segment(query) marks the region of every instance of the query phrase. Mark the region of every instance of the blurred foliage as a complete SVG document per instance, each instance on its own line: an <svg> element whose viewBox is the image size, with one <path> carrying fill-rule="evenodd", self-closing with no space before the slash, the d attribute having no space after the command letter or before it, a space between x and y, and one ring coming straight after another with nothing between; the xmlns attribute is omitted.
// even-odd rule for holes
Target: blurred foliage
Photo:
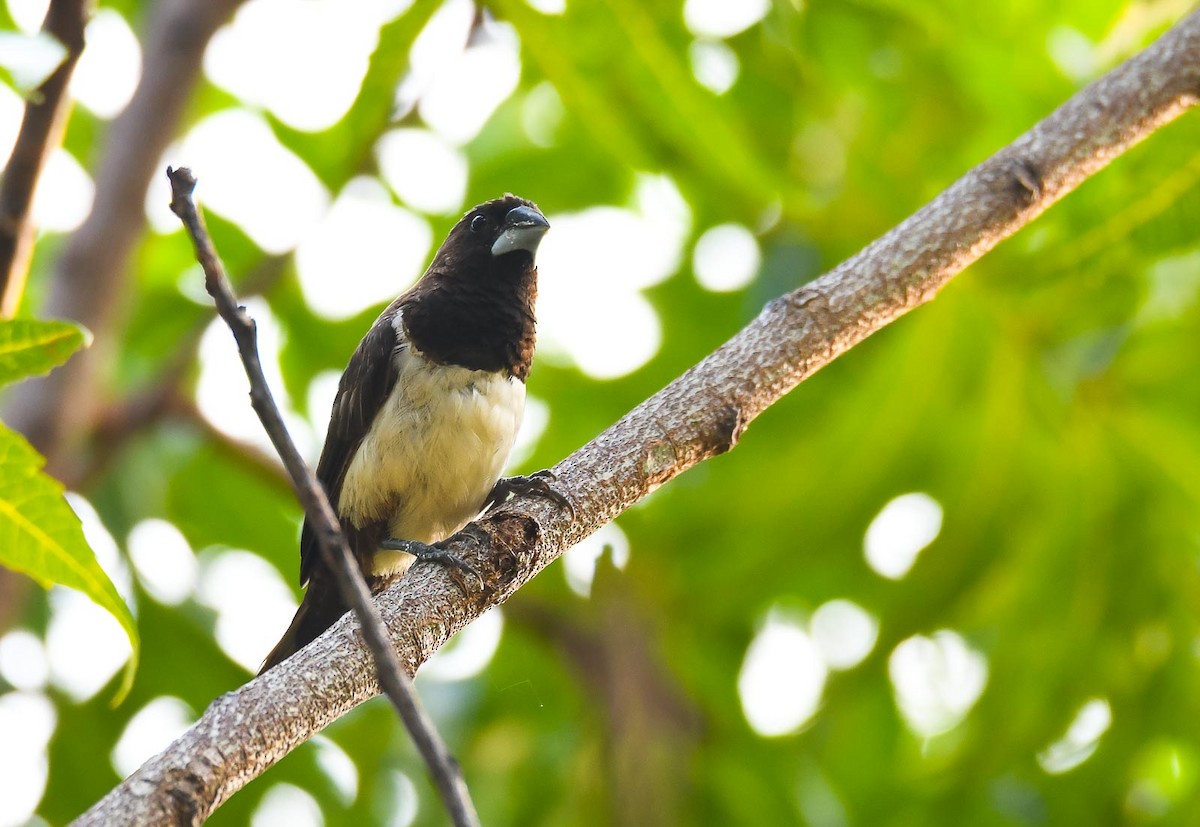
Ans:
<svg viewBox="0 0 1200 827"><path fill-rule="evenodd" d="M64 499L62 484L41 472L44 460L23 437L0 424L0 563L13 570L23 572L45 588L57 583L80 590L114 615L126 632L133 648L116 700L122 698L132 685L138 658L138 631L133 617L85 540L80 520ZM44 375L92 341L89 332L67 321L0 320L0 387L28 376Z"/></svg>
<svg viewBox="0 0 1200 827"><path fill-rule="evenodd" d="M1200 818L1200 418L1200 120L1191 113L1129 153L948 286L937 299L848 353L755 421L736 451L693 470L620 518L632 551L624 571L601 565L590 600L571 593L557 564L508 603L500 649L482 674L461 682L420 681L426 701L458 755L486 824L1180 824ZM736 84L719 96L695 81L680 2L569 0L564 15L545 15L519 0L495 0L489 10L514 26L523 46L521 86L465 148L470 164L469 204L516 189L551 213L629 201L637 172L668 173L692 209L693 239L713 225L737 221L758 233L764 265L746 289L716 295L697 286L688 258L675 276L646 292L662 322L663 344L646 366L618 380L596 381L564 364L536 363L529 390L550 404L550 426L521 471L552 465L725 340L769 301L854 253L1117 62L1152 41L1191 4L1167 0L986 3L776 0L763 21L726 40L740 67ZM168 419L132 440L84 490L118 540L148 516L173 521L195 548L250 548L294 581L299 510L281 481L189 425ZM175 695L196 711L250 677L215 644L212 612L194 601L166 608L135 586L144 661L128 703L113 712L102 695L79 706L61 696L42 816L56 825L79 813L119 781L107 758L128 719L155 696ZM801 619L832 598L850 599L879 618L879 640L860 666L830 675L820 708L799 733L764 739L746 723L736 685L747 647L773 607ZM309 790L330 824L389 823L397 770L416 780L418 825L445 822L435 795L389 707L373 701L327 730L355 764L360 782L352 801L340 796L307 744L238 794L211 821L244 825L266 792L281 781ZM112 395L147 387L209 315L178 289L195 264L179 234L145 238L124 329L113 336ZM907 637L953 628L988 662L984 693L957 728L929 739L912 734L896 707L888 656ZM365 166L430 3L420 3L384 30L357 104L328 132L304 135L273 121L276 134L334 189ZM287 262L266 293L285 331L284 381L298 399L319 372L340 369L375 312L330 324L308 310ZM945 509L941 533L902 580L882 579L863 560L863 532L887 501L912 490L928 493ZM1047 774L1036 761L1090 698L1107 698L1113 722L1091 757L1065 774ZM245 278L270 260L235 226L212 216L211 223L232 274ZM550 83L565 113L547 147L523 130L522 109ZM105 124L80 110L71 121L66 146L93 170ZM59 240L47 237L38 248L30 302L43 295ZM193 121L237 101L205 85L188 115ZM35 596L22 623L41 632L48 610ZM147 4L127 0L118 7L140 26ZM1082 60L1065 60L1061 43L1088 44ZM431 217L438 238L452 219Z"/></svg>

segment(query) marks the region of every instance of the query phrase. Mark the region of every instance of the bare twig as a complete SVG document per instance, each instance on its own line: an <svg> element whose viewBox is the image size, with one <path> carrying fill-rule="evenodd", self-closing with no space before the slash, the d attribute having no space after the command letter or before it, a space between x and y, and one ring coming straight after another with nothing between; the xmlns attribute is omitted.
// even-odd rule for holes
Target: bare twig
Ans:
<svg viewBox="0 0 1200 827"><path fill-rule="evenodd" d="M62 62L27 101L23 121L0 185L0 318L8 318L14 315L20 305L32 252L34 232L30 211L37 182L50 155L61 143L71 105L66 89L84 46L84 31L89 10L89 0L51 0L42 29L65 47L66 53Z"/></svg>
<svg viewBox="0 0 1200 827"><path fill-rule="evenodd" d="M327 567L335 574L343 599L351 606L375 661L377 678L411 734L430 771L455 825L477 825L479 821L460 769L421 706L411 680L399 662L382 619L345 540L337 518L317 478L300 455L287 430L263 372L258 353L255 323L236 299L192 197L196 181L189 168L167 169L172 189L171 209L181 220L192 239L205 275L206 289L214 299L218 312L232 331L251 386L251 403L288 471L297 494L316 530L319 546Z"/></svg>
<svg viewBox="0 0 1200 827"><path fill-rule="evenodd" d="M471 528L472 541L460 538L448 547L484 573L483 595L466 602L445 572L419 564L376 598L403 663L414 671L454 633L491 606L506 599L564 551L664 483L703 460L732 448L751 420L816 370L904 313L933 298L939 287L1123 152L1197 103L1200 92L1200 12L1193 12L1153 45L1080 92L1024 135L961 178L913 216L823 277L770 303L756 319L723 346L557 466L558 487L574 504L574 519L546 500L521 500ZM109 817L129 823L193 823L333 720L378 693L369 658L356 639L353 621L344 617L312 645L243 687L216 700L190 730L117 787L78 821L83 825L104 824ZM185 790L172 781L183 774L189 780Z"/></svg>
<svg viewBox="0 0 1200 827"><path fill-rule="evenodd" d="M229 438L205 419L184 392L184 384L192 374L204 332L217 314L213 307L211 316L206 314L175 343L175 349L163 362L158 375L124 397L97 410L84 454L69 467L59 467L58 479L70 490L86 490L111 467L132 440L165 419L181 418L201 429L208 438L234 449L235 454L254 449ZM238 284L243 297L269 294L282 279L291 255L272 255L261 260ZM289 486L290 482L277 459L254 456L248 464Z"/></svg>

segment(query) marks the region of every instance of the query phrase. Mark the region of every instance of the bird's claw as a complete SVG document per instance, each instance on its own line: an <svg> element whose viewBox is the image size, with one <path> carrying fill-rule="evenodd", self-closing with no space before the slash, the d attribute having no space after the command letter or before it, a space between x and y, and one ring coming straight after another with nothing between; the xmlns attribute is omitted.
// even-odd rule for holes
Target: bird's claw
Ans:
<svg viewBox="0 0 1200 827"><path fill-rule="evenodd" d="M527 496L532 495L544 497L568 511L573 521L575 517L575 510L571 500L553 485L558 479L550 470L544 469L527 476L514 476L498 480L485 502L484 512L505 503L511 496Z"/></svg>
<svg viewBox="0 0 1200 827"><path fill-rule="evenodd" d="M449 569L464 593L471 591L467 587L464 575L470 575L478 581L480 591L484 588L484 580L479 571L472 565L446 549L442 543L428 544L416 541L393 538L387 538L380 543L381 548L412 554L418 561L435 563ZM478 542L472 537L472 542Z"/></svg>

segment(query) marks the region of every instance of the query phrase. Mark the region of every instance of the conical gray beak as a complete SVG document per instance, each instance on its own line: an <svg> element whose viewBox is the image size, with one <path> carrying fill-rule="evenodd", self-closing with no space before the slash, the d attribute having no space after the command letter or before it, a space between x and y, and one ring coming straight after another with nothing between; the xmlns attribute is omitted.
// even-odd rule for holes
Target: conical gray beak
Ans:
<svg viewBox="0 0 1200 827"><path fill-rule="evenodd" d="M504 229L494 243L491 249L493 257L524 249L534 256L543 236L549 228L548 220L536 209L528 206L519 206L509 211L506 216Z"/></svg>

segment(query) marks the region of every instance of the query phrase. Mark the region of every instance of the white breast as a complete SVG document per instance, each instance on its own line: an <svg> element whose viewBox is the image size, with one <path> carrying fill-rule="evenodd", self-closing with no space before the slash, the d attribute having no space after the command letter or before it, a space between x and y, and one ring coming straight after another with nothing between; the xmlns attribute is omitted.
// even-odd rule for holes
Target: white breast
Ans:
<svg viewBox="0 0 1200 827"><path fill-rule="evenodd" d="M338 510L359 525L386 518L392 537L431 543L447 538L476 516L507 461L522 418L526 387L521 381L498 374L432 363L406 346L394 355L399 374L394 390L384 404L348 468L339 499ZM373 573L381 575L402 572L413 560L404 553L383 551L376 554Z"/></svg>

